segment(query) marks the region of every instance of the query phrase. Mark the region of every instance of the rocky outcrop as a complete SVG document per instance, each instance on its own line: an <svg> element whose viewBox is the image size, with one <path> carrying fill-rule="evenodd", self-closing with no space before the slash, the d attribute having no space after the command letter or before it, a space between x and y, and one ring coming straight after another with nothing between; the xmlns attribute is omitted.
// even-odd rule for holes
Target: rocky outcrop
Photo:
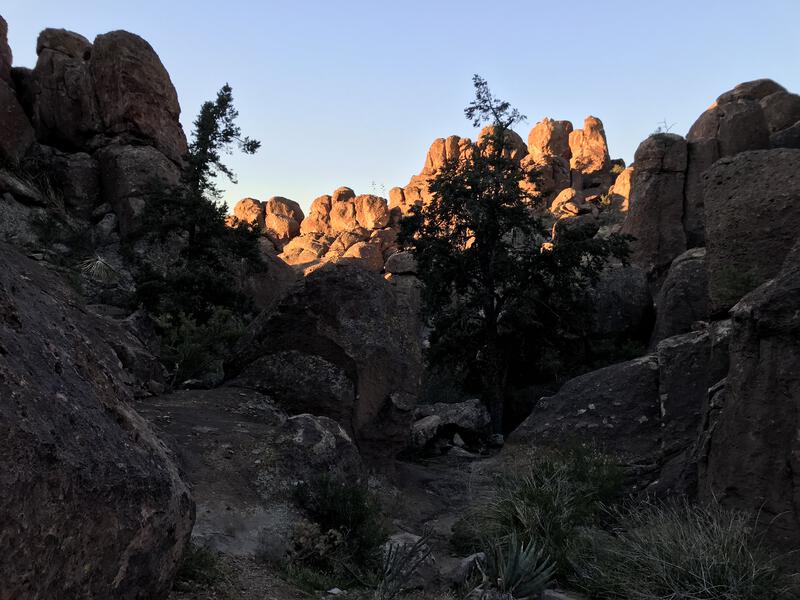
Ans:
<svg viewBox="0 0 800 600"><path fill-rule="evenodd" d="M774 149L741 153L719 161L705 174L704 185L707 253L706 260L710 309L712 314L723 314L743 296L777 274L781 264L794 243L800 222L800 150Z"/></svg>
<svg viewBox="0 0 800 600"><path fill-rule="evenodd" d="M658 362L655 356L648 356L614 365L576 377L564 384L557 394L540 400L529 417L509 437L507 447L521 444L542 446L559 445L572 441L585 442L590 441L610 452L631 461L651 459L658 454L658 439L660 427L659 411Z"/></svg>
<svg viewBox="0 0 800 600"><path fill-rule="evenodd" d="M800 549L800 441L797 434L800 424L800 320L800 248L795 246L777 276L741 299L731 311L733 322L730 346L730 368L724 388L724 400L717 403L719 413L709 433L706 463L700 472L701 497L718 501L724 505L758 514L760 527L767 529L769 542L788 550Z"/></svg>
<svg viewBox="0 0 800 600"><path fill-rule="evenodd" d="M707 294L708 296L706 269L706 248L693 248L678 256L672 263L656 300L656 321L650 345L654 345L663 339L690 331L694 322L707 320L709 316Z"/></svg>
<svg viewBox="0 0 800 600"><path fill-rule="evenodd" d="M137 409L151 422L179 458L186 479L192 486L197 506L197 519L192 535L197 542L214 550L231 555L283 561L290 545L293 527L302 518L291 502L291 493L297 484L324 475L350 481L362 475L362 466L357 450L344 430L330 419L304 414L289 417L265 395L236 388L220 388L206 391L184 391L151 399L137 404Z"/></svg>
<svg viewBox="0 0 800 600"><path fill-rule="evenodd" d="M569 133L569 145L571 153L570 164L571 169L579 172L586 176L594 176L607 172L610 167L610 160L604 127L600 119L589 115L584 121L583 129L577 129Z"/></svg>
<svg viewBox="0 0 800 600"><path fill-rule="evenodd" d="M109 597L127 599L166 598L193 524L194 505L165 447L127 402L132 399L131 375L122 368L129 358L120 345L129 336L112 322L91 312L59 278L4 244L0 248L0 430L0 542L5 550L0 557L3 596L52 598Z"/></svg>
<svg viewBox="0 0 800 600"><path fill-rule="evenodd" d="M4 18L0 15L0 80L8 84L11 83L12 52L7 40L8 26Z"/></svg>
<svg viewBox="0 0 800 600"><path fill-rule="evenodd" d="M488 436L490 430L490 415L485 405L478 399L472 399L461 402L455 403L437 403L419 406L415 412L415 422L412 428L412 444L420 449L428 446L435 440L439 439L450 445L456 439L456 445L476 445L482 437Z"/></svg>
<svg viewBox="0 0 800 600"><path fill-rule="evenodd" d="M18 163L35 141L34 131L25 114L12 87L6 82L0 79L0 129L3 133L0 137L0 160L5 163L14 164Z"/></svg>
<svg viewBox="0 0 800 600"><path fill-rule="evenodd" d="M573 155L570 145L570 135L574 129L570 121L555 121L546 117L535 125L530 132L528 138L528 151L532 159L537 162L548 157L559 157L569 161Z"/></svg>
<svg viewBox="0 0 800 600"><path fill-rule="evenodd" d="M657 273L667 268L674 258L686 250L686 238L683 227L683 193L687 154L686 142L682 137L672 134L655 134L642 141L635 154L635 168L632 175L628 214L622 226L621 232L635 237L631 244L631 261L651 273Z"/></svg>
<svg viewBox="0 0 800 600"><path fill-rule="evenodd" d="M610 265L602 271L596 284L590 291L590 299L592 310L590 333L592 337L612 340L637 339L646 338L652 325L653 302L649 289L646 273L641 269L633 265Z"/></svg>
<svg viewBox="0 0 800 600"><path fill-rule="evenodd" d="M392 456L405 445L418 389L421 366L420 327L417 314L418 296L397 279L388 281L355 265L323 265L307 275L295 290L272 311L259 316L237 346L236 356L226 367L226 373L237 374L228 384L270 394L278 405L290 410L302 410L336 419L351 434L365 457L378 461Z"/></svg>

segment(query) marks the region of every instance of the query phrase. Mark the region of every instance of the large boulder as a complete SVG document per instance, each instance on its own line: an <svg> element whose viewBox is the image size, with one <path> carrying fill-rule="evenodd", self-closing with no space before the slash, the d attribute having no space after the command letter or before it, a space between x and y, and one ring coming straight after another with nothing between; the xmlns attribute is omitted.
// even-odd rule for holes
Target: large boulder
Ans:
<svg viewBox="0 0 800 600"><path fill-rule="evenodd" d="M533 127L529 133L527 146L529 154L534 160L538 161L546 157L559 157L569 161L572 155L570 144L570 135L573 130L572 123L564 120L558 121L549 118L545 118Z"/></svg>
<svg viewBox="0 0 800 600"><path fill-rule="evenodd" d="M558 446L574 442L592 442L626 461L654 462L659 453L660 412L658 372L658 359L654 356L647 356L617 364L579 376L565 383L556 395L542 398L534 408L532 413L509 437L507 446L512 447L516 445Z"/></svg>
<svg viewBox="0 0 800 600"><path fill-rule="evenodd" d="M14 91L7 82L0 80L0 132L0 160L4 163L16 164L25 154L35 141L35 133Z"/></svg>
<svg viewBox="0 0 800 600"><path fill-rule="evenodd" d="M76 33L61 29L46 29L41 32L37 41L37 62L33 72L33 119L39 140L68 151L91 149L96 136L102 132L103 124L89 61L92 53L92 45L87 39Z"/></svg>
<svg viewBox="0 0 800 600"><path fill-rule="evenodd" d="M761 99L759 103L763 111L770 134L783 130L793 125L800 120L800 95L790 93L784 90L780 90L766 96Z"/></svg>
<svg viewBox="0 0 800 600"><path fill-rule="evenodd" d="M646 338L652 323L652 309L653 303L648 284L646 272L633 265L610 265L601 272L597 283L590 292L590 300L592 307L591 332L593 336L620 339L632 337L637 339Z"/></svg>
<svg viewBox="0 0 800 600"><path fill-rule="evenodd" d="M309 209L309 213L302 221L300 225L300 231L301 235L310 234L326 234L330 232L330 227L329 223L332 204L332 197L329 195L324 195L315 199L311 204Z"/></svg>
<svg viewBox="0 0 800 600"><path fill-rule="evenodd" d="M151 146L129 146L113 145L102 148L97 154L100 167L100 179L103 199L111 205L118 219L120 233L124 238L140 231L145 208L149 202L169 202L169 198L179 186L181 174L176 165L160 152Z"/></svg>
<svg viewBox="0 0 800 600"><path fill-rule="evenodd" d="M264 203L264 229L267 236L275 245L278 249L282 249L285 244L300 233L300 224L304 218L303 211L297 202L286 198L276 196L271 198Z"/></svg>
<svg viewBox="0 0 800 600"><path fill-rule="evenodd" d="M707 320L709 316L707 296L708 296L706 271L706 248L693 248L678 256L672 263L656 300L656 321L651 341L653 345L666 338L690 331L694 322Z"/></svg>
<svg viewBox="0 0 800 600"><path fill-rule="evenodd" d="M759 524L768 531L768 540L787 551L800 549L800 417L800 248L795 246L777 276L742 298L731 311L733 325L730 346L730 366L725 386L724 401L709 440L707 463L701 471L700 488L702 497L720 502L724 505L759 515Z"/></svg>
<svg viewBox="0 0 800 600"><path fill-rule="evenodd" d="M52 273L18 254L11 246L0 246L0 490L0 544L4 549L0 559L3 598L166 598L193 525L195 506L165 446L131 407L132 393L122 366L124 357L106 340L126 339L125 331L90 311L62 280Z"/></svg>
<svg viewBox="0 0 800 600"><path fill-rule="evenodd" d="M254 321L238 344L233 358L226 366L226 373L236 375L229 384L271 393L279 404L286 406L296 405L298 392L266 380L263 386L250 377L249 365L268 360L280 365L280 358L270 359L264 358L280 353L285 360L291 350L311 358L302 359L325 366L326 371L315 379L321 387L314 389L319 398L316 405L311 396L302 405L312 413L339 419L350 430L363 454L374 461L391 457L405 445L418 390L421 366L420 324L418 318L418 298L402 289L394 282L359 267L339 263L323 265L307 275L300 286L294 290L271 312L264 312ZM342 373L356 391L349 411L335 403L350 401L350 394L342 391ZM301 356L291 354L293 367L301 363Z"/></svg>
<svg viewBox="0 0 800 600"><path fill-rule="evenodd" d="M682 223L684 191L684 176L687 158L687 147L684 138L674 134L656 134L649 137L640 144L635 153L635 168L632 175L629 211L620 231L625 234L632 235L635 239L631 244L631 261L648 271L657 273L667 268L674 258L686 250L686 239Z"/></svg>
<svg viewBox="0 0 800 600"><path fill-rule="evenodd" d="M180 110L177 94L167 71L149 43L137 35L124 31L114 31L99 36L95 39L91 54L90 67L101 118L106 132L111 135L125 134L142 139L152 144L171 160L179 163L187 152L187 142L179 120Z"/></svg>
<svg viewBox="0 0 800 600"><path fill-rule="evenodd" d="M609 170L610 160L604 127L601 120L592 116L587 116L584 121L583 129L577 129L569 133L569 145L571 152L570 164L571 168L584 174L595 174Z"/></svg>
<svg viewBox="0 0 800 600"><path fill-rule="evenodd" d="M704 187L707 255L706 260L708 279L710 310L712 314L722 314L746 294L777 274L781 264L794 243L800 222L800 151L792 148L746 152L720 160L705 174Z"/></svg>
<svg viewBox="0 0 800 600"><path fill-rule="evenodd" d="M330 419L305 414L290 416L276 407L270 398L256 392L224 387L206 391L185 391L146 400L137 404L137 409L152 422L178 456L197 503L197 519L192 535L200 544L230 555L282 561L290 545L293 528L302 517L291 503L291 494L296 485L324 475L350 481L361 476L362 468L358 452L345 430Z"/></svg>
<svg viewBox="0 0 800 600"><path fill-rule="evenodd" d="M234 207L233 214L237 223L242 223L258 231L263 231L265 226L265 208L263 203L256 199L247 197L238 201Z"/></svg>
<svg viewBox="0 0 800 600"><path fill-rule="evenodd" d="M388 205L386 199L373 195L359 195L354 200L356 220L359 226L371 230L385 228L389 223L389 214Z"/></svg>

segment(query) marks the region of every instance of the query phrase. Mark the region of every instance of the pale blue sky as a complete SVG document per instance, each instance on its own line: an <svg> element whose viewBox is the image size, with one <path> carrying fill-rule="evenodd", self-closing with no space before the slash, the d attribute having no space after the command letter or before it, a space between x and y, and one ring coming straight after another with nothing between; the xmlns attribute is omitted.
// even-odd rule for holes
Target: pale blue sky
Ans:
<svg viewBox="0 0 800 600"><path fill-rule="evenodd" d="M239 185L226 188L226 200L284 195L307 206L314 197L346 184L360 193L370 192L372 182L387 189L404 183L421 168L428 145L436 136L475 134L461 112L471 98L471 75L480 72L497 95L509 100L530 118L518 131L525 139L531 126L543 116L571 120L578 127L589 113L603 119L612 156L630 161L637 145L665 118L681 135L716 96L740 81L771 76L792 91L800 91L800 0L615 0L373 1L160 1L4 0L0 11L9 23L9 37L17 65L34 66L36 34L46 26L73 29L89 38L112 29L126 29L147 38L162 58L179 93L187 133L199 105L227 81L232 85L244 132L263 141L262 151L252 157L232 156L230 162L239 175Z"/></svg>

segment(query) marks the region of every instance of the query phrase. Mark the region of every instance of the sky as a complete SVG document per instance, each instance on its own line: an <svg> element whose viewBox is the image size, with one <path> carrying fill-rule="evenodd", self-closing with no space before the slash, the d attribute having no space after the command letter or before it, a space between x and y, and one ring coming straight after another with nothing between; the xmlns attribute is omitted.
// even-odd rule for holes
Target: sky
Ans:
<svg viewBox="0 0 800 600"><path fill-rule="evenodd" d="M67 28L90 38L118 28L137 33L150 42L171 75L182 105L182 123L188 134L200 105L228 81L232 87L243 133L263 142L256 156L230 155L228 162L238 175L238 185L226 184L224 199L231 204L245 195L263 200L281 194L307 207L314 198L345 184L358 192L385 195L392 186L404 186L422 167L427 149L435 138L455 134L475 138L476 132L462 114L472 97L472 74L484 76L496 96L509 101L529 118L516 129L525 140L531 127L544 116L571 120L577 128L590 113L604 122L611 155L631 162L637 144L664 121L682 135L716 97L739 82L769 76L791 91L800 92L800 0L611 0L375 1L335 0L277 1L71 0L3 0L0 13L7 19L15 66L34 66L37 33L45 27Z"/></svg>

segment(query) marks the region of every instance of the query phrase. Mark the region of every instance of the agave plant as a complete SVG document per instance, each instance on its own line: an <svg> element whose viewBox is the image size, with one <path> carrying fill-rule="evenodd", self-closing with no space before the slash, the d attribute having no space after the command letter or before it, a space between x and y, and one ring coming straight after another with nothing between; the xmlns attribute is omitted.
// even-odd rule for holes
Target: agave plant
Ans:
<svg viewBox="0 0 800 600"><path fill-rule="evenodd" d="M513 533L508 541L494 540L487 545L484 562L477 564L483 576L482 589L487 592L492 591L499 592L499 596L511 600L527 600L538 596L546 587L552 578L555 567L542 548L532 540L527 544L521 543L516 533Z"/></svg>
<svg viewBox="0 0 800 600"><path fill-rule="evenodd" d="M84 275L94 280L104 284L113 283L120 277L118 271L100 256L96 256L80 263L80 268Z"/></svg>
<svg viewBox="0 0 800 600"><path fill-rule="evenodd" d="M431 554L431 550L428 544L429 536L425 535L412 544L406 543L390 543L385 550L383 560L383 576L375 596L377 600L392 600L397 597L408 584L420 566L427 561Z"/></svg>

